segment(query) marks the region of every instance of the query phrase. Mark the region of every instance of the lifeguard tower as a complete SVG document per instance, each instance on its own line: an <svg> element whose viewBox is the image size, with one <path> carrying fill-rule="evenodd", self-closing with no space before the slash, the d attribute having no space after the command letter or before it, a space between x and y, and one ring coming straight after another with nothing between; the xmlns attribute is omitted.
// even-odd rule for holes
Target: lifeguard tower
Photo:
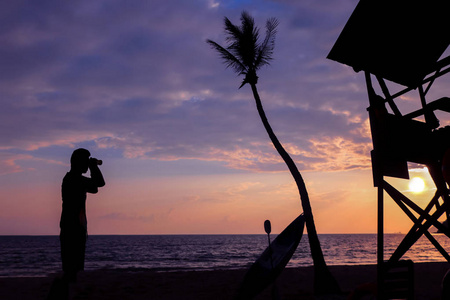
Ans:
<svg viewBox="0 0 450 300"><path fill-rule="evenodd" d="M374 185L377 189L378 213L377 227L378 235L377 255L379 299L387 299L386 273L392 268L421 236L425 235L446 260L450 262L450 256L429 231L433 226L450 238L449 230L443 223L450 213L449 176L450 149L450 127L442 127L435 113L438 110L450 113L450 98L426 99L435 81L450 71L450 57L441 58L450 43L450 20L447 1L427 0L361 0L355 9L330 52L327 58L352 67L355 72L364 72L369 102L368 110L373 143L372 164ZM437 190L426 207L422 208L392 185L386 181L385 177L409 179L408 162L427 166ZM412 221L413 226L387 261L384 261L384 198L385 191ZM401 96L407 93L416 93L421 108L411 112L401 112L397 104Z"/></svg>

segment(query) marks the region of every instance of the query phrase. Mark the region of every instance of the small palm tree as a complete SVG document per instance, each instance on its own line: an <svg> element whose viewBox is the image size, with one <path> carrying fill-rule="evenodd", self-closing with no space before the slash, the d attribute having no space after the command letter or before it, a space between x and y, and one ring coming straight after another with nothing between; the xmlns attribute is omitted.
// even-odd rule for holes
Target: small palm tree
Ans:
<svg viewBox="0 0 450 300"><path fill-rule="evenodd" d="M273 18L267 20L266 25L266 35L261 44L259 41L259 30L255 25L254 20L245 10L241 15L241 27L237 26L231 23L229 19L225 17L225 31L227 35L226 40L229 44L226 48L211 40L206 41L213 49L217 50L224 61L227 67L231 67L237 74L245 76L240 87L248 83L251 87L256 104L258 112L265 128L274 146L288 167L297 185L305 217L310 247L315 269L315 279L314 288L317 293L333 293L341 291L336 281L329 271L325 262L315 226L308 194L304 181L294 162L284 148L274 133L268 121L261 102L256 86L258 79L256 71L271 61L275 42L276 29L278 25L277 19Z"/></svg>

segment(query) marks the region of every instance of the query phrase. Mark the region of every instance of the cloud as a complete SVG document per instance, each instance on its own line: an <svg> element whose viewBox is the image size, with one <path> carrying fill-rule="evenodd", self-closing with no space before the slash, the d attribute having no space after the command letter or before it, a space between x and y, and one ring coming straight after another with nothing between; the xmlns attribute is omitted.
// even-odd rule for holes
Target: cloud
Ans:
<svg viewBox="0 0 450 300"><path fill-rule="evenodd" d="M154 214L146 215L128 214L122 213L113 212L115 213L111 213L100 216L99 218L103 219L119 221L133 221L146 222L153 223L155 220L155 216Z"/></svg>
<svg viewBox="0 0 450 300"><path fill-rule="evenodd" d="M159 115L153 113L153 118L145 122L149 125L145 128L135 127L130 123L121 135L97 139L97 145L101 148L110 148L123 149L125 156L129 158L147 158L165 160L187 159L214 160L225 162L231 168L259 171L278 171L285 170L284 164L272 146L252 103L205 100L206 101L187 101ZM360 120L348 117L346 113L340 113L323 111L316 114L321 114L329 121L326 123L299 109L280 108L272 112L276 117L273 126L281 132L280 138L288 151L307 169L337 170L341 168L350 168L367 167L371 143L366 131L360 128ZM128 108L120 106L118 110L122 111L124 121L119 123L124 125L129 120L146 119L145 105L139 105ZM108 124L108 120L118 120L108 115L119 115L110 108L109 112L98 113L99 123ZM327 161L335 166L328 168ZM236 107L232 112L229 107ZM327 130L329 135L323 135ZM346 160L339 163L339 159Z"/></svg>
<svg viewBox="0 0 450 300"><path fill-rule="evenodd" d="M31 155L25 154L20 154L4 152L0 152L0 175L22 172L26 170L33 170L33 168L29 166L30 162L44 162L45 164L64 165L68 165L59 161L50 159L45 159L37 158ZM27 167L23 166L22 162L27 162Z"/></svg>
<svg viewBox="0 0 450 300"><path fill-rule="evenodd" d="M0 153L0 164L1 168L0 169L1 171L0 175L8 174L11 173L15 173L23 171L22 167L17 163L17 161L31 158L31 156L27 155L20 155L8 153Z"/></svg>
<svg viewBox="0 0 450 300"><path fill-rule="evenodd" d="M223 15L238 23L242 4L232 1L167 2L163 4L148 2L100 1L93 3L65 3L45 1L37 6L33 2L9 4L0 16L5 18L0 34L1 46L0 61L5 67L0 84L2 107L0 114L0 149L11 151L28 151L31 156L35 150L55 146L71 147L84 142L94 142L101 150L114 149L122 152L125 159L146 158L161 160L192 159L223 162L230 168L258 171L282 171L285 167L271 145L259 119L248 87L237 90L240 79L223 65L218 56L205 44L206 37L224 43ZM259 90L269 119L280 140L289 148L300 167L309 170L332 170L365 167L364 155L368 156L368 137L362 134L366 119L366 95L362 79L358 81L352 71L325 58L355 3L351 1L318 3L250 2L247 9L255 16L258 25L263 26L266 19L273 16L281 19L272 65L260 71ZM333 153L326 149L340 150Z"/></svg>

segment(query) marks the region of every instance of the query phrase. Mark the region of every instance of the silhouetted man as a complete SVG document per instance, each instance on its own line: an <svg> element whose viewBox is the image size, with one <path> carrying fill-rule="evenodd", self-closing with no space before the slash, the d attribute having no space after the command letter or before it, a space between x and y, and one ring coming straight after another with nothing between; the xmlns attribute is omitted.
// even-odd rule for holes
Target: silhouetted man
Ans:
<svg viewBox="0 0 450 300"><path fill-rule="evenodd" d="M62 211L60 223L60 236L62 265L64 274L63 281L67 283L76 281L76 276L78 271L84 270L85 249L87 234L86 201L87 193L97 193L99 187L106 185L98 165L102 162L94 158L90 158L90 151L81 148L74 151L71 157L71 169L65 176L62 183ZM90 179L82 175L90 169Z"/></svg>

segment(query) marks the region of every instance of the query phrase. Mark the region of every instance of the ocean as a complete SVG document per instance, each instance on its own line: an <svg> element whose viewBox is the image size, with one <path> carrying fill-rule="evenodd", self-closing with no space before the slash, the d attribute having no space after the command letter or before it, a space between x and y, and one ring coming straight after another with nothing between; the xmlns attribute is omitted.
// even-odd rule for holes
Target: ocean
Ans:
<svg viewBox="0 0 450 300"><path fill-rule="evenodd" d="M203 270L247 268L255 261L267 246L267 235L91 235L88 239L86 250L85 270L92 270L106 268L133 269L148 269L163 272L190 270ZM0 236L0 277L47 276L61 271L59 236ZM359 265L376 263L376 234L320 234L319 238L327 265ZM426 238L422 237L405 255L404 259L411 259L415 262L434 262L446 261ZM311 266L313 262L310 253L307 234L304 234L298 247L287 267ZM402 234L386 234L384 239L386 260L405 236ZM445 235L435 234L434 236L446 250L450 252L450 240ZM276 237L272 234L271 239Z"/></svg>

